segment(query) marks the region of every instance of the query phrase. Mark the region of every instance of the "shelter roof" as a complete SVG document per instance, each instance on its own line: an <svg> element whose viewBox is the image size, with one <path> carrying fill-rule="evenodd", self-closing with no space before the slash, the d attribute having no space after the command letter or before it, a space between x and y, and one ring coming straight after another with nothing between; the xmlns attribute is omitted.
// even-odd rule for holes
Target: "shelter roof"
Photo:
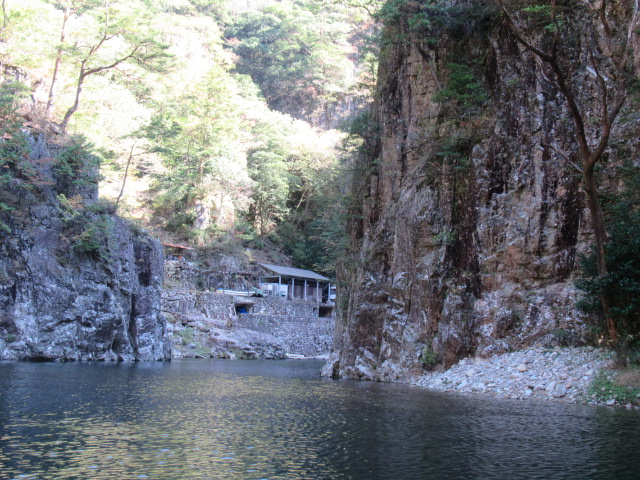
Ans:
<svg viewBox="0 0 640 480"><path fill-rule="evenodd" d="M188 250L193 250L193 248L191 247L167 243L161 243L163 246L168 247L181 249Z"/></svg>
<svg viewBox="0 0 640 480"><path fill-rule="evenodd" d="M331 282L331 280L326 277L309 270L266 264L259 264L259 265L272 272L278 275L308 279L327 282Z"/></svg>

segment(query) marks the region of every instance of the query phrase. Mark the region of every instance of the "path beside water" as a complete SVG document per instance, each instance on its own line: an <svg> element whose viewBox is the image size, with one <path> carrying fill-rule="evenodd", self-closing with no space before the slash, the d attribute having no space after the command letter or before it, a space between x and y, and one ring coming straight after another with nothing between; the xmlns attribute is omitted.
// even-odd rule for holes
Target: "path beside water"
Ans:
<svg viewBox="0 0 640 480"><path fill-rule="evenodd" d="M600 404L589 392L589 387L597 376L604 372L613 364L614 353L603 349L590 347L549 349L538 347L494 356L488 359L464 359L444 372L428 372L414 384L436 390L486 394L499 398L520 399L548 399L579 403ZM606 405L616 405L618 401L613 398L604 400ZM628 404L627 408L638 408Z"/></svg>

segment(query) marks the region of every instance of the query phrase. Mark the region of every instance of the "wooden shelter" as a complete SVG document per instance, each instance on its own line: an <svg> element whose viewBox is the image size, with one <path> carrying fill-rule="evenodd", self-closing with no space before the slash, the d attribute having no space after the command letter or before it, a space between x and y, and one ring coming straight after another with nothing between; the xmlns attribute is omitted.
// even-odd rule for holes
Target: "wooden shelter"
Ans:
<svg viewBox="0 0 640 480"><path fill-rule="evenodd" d="M335 299L335 287L330 279L324 276L309 270L266 264L259 264L267 273L259 277L259 283L258 287L264 291L269 295L274 295L291 300L295 299L313 301L323 304L333 303Z"/></svg>

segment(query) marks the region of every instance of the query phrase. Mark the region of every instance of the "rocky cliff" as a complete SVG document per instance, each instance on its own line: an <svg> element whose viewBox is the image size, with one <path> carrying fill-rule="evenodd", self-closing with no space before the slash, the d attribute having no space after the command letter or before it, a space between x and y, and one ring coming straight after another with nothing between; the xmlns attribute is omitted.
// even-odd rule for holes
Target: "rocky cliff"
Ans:
<svg viewBox="0 0 640 480"><path fill-rule="evenodd" d="M23 151L28 166L19 171L14 163L7 166L18 172L6 185L0 199L11 208L3 212L0 245L0 359L56 360L169 360L170 342L165 334L165 322L159 313L163 268L163 253L159 244L110 213L110 207L98 201L96 175L90 156L79 140L46 137L40 134L26 135L30 144Z"/></svg>
<svg viewBox="0 0 640 480"><path fill-rule="evenodd" d="M590 332L587 321L574 307L578 292L573 284L580 253L588 252L593 242L589 214L576 163L577 140L567 103L547 65L520 44L498 9L479 9L483 2L449 2L428 19L429 27L419 31L418 13L424 12L424 2L393 2L398 8L387 24L377 97L354 190L356 202L350 226L354 260L342 267L342 311L337 323L334 350L323 374L388 381L411 380L428 368L444 368L469 355L486 356L528 346L584 342ZM573 2L572 11L562 18L563 68L570 69L573 89L588 121L587 130L591 141L596 142L599 122L597 73L587 51L600 26L582 2ZM636 156L640 145L638 108L631 95L615 124L605 163L598 177L603 190L616 188L614 164ZM529 8L520 18L533 20L526 34L536 42L549 46L549 22ZM621 2L611 14L610 26L624 32L632 15L632 2ZM444 18L453 6L458 17ZM637 60L632 74L639 72Z"/></svg>

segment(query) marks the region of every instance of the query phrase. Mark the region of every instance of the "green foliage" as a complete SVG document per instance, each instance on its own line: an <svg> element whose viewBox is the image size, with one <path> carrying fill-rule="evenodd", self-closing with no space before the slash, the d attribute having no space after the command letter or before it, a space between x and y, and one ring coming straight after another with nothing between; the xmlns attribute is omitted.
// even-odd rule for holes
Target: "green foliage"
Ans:
<svg viewBox="0 0 640 480"><path fill-rule="evenodd" d="M611 303L610 312L617 324L619 331L628 339L636 338L640 332L640 172L638 168L630 165L623 169L620 176L625 182L625 189L619 196L609 198L605 204L606 212L606 219L609 229L609 238L605 247L605 256L608 272L605 277L598 277L596 269L596 257L595 252L583 258L581 264L582 273L575 285L585 293L577 305L583 312L602 314L601 295L605 294Z"/></svg>
<svg viewBox="0 0 640 480"><path fill-rule="evenodd" d="M17 114L17 106L20 99L26 92L26 87L19 83L0 84L0 232L10 232L7 215L14 210L20 196L30 190L38 179L37 173L29 159L30 151L26 135L22 132L23 124L22 118Z"/></svg>
<svg viewBox="0 0 640 480"><path fill-rule="evenodd" d="M71 137L56 157L55 163L53 169L58 191L68 196L72 196L81 192L87 189L92 189L96 187L100 177L99 174L100 159L94 152L94 145L85 137L80 135L76 135Z"/></svg>
<svg viewBox="0 0 640 480"><path fill-rule="evenodd" d="M521 11L526 13L535 14L542 13L546 15L550 15L551 11L551 5L541 5L537 4L535 5L531 5L524 7Z"/></svg>
<svg viewBox="0 0 640 480"><path fill-rule="evenodd" d="M436 365L437 361L437 354L433 351L429 345L425 345L420 355L419 361L427 368L431 368Z"/></svg>
<svg viewBox="0 0 640 480"><path fill-rule="evenodd" d="M263 236L273 229L275 222L279 222L284 218L287 211L286 205L290 190L290 184L294 179L290 176L286 159L286 145L282 137L263 137L266 141L260 146L253 149L248 153L247 164L249 175L253 183L251 198L252 202L249 211L249 216L257 228L259 233Z"/></svg>
<svg viewBox="0 0 640 480"><path fill-rule="evenodd" d="M270 236L272 240L283 247L285 253L291 255L294 265L325 273L328 277L333 275L336 259L345 249L346 202L345 193L350 187L350 174L344 167L345 158L337 161L338 152L331 147L337 143L330 133L322 134L295 124L293 136L288 137L287 148L283 153L287 170L288 192L282 217L276 222ZM315 135L315 142L309 141L308 135Z"/></svg>
<svg viewBox="0 0 640 480"><path fill-rule="evenodd" d="M185 327L181 334L180 333L181 340L182 345L187 345L194 342L194 329L191 327Z"/></svg>
<svg viewBox="0 0 640 480"><path fill-rule="evenodd" d="M111 258L108 246L109 242L109 238L111 234L112 222L108 216L99 216L91 223L87 223L84 229L74 237L72 247L78 253L88 255L97 261L109 262Z"/></svg>
<svg viewBox="0 0 640 480"><path fill-rule="evenodd" d="M85 209L86 212L98 215L109 215L115 212L116 208L114 203L108 199L101 198L97 201L86 206Z"/></svg>
<svg viewBox="0 0 640 480"><path fill-rule="evenodd" d="M627 403L638 404L640 401L640 385L628 385L624 382L616 381L611 374L601 373L593 381L588 390L588 394L597 401L603 403L611 399L615 399L620 404L629 404ZM634 368L629 370L627 374L623 373L618 377L627 376L631 373L636 378L640 378L640 370Z"/></svg>
<svg viewBox="0 0 640 480"><path fill-rule="evenodd" d="M347 138L343 141L343 148L352 155L359 154L369 156L373 156L376 145L380 139L380 125L372 118L370 109L364 109L351 119L346 130L348 134Z"/></svg>
<svg viewBox="0 0 640 480"><path fill-rule="evenodd" d="M440 90L433 96L433 100L440 103L449 102L453 102L466 112L475 111L481 106L487 98L487 94L484 85L477 81L471 67L462 64L454 63L447 64L449 75L446 87Z"/></svg>
<svg viewBox="0 0 640 480"><path fill-rule="evenodd" d="M78 254L87 256L95 261L109 265L112 260L112 247L114 222L110 214L110 204L102 202L85 208L82 199L78 197L67 198L63 193L57 196L59 204L59 210L60 216L66 227L65 231L73 251Z"/></svg>
<svg viewBox="0 0 640 480"><path fill-rule="evenodd" d="M450 246L454 245L457 237L456 233L457 232L445 229L434 237L434 242L441 244L445 246Z"/></svg>
<svg viewBox="0 0 640 480"><path fill-rule="evenodd" d="M470 156L473 148L480 140L473 129L469 129L459 128L456 132L443 140L437 153L437 157L450 159L454 167L458 171L466 171L470 164Z"/></svg>
<svg viewBox="0 0 640 480"><path fill-rule="evenodd" d="M383 4L376 17L388 27L393 27L405 22L411 35L422 39L429 44L436 44L445 32L455 40L461 40L488 23L497 10L493 2L487 2L483 0L475 0L464 2L451 2L443 0L391 0ZM388 37L386 41L393 39Z"/></svg>
<svg viewBox="0 0 640 480"><path fill-rule="evenodd" d="M96 183L98 156L110 156L100 193L115 199L124 183L121 208L169 231L176 240L206 245L229 239L257 249L276 239L299 265L331 271L335 248L343 239L343 222L338 211L348 179L336 170L338 137L324 141L325 132L268 109L267 104L320 124L338 124L373 87L375 52L362 50L375 27L364 11L375 7L379 0L354 0L347 2L296 0L242 2L219 0L25 0L6 3L14 25L3 32L8 57L15 64L38 70L36 78L44 78L36 95L39 111L59 120L66 111L74 116L67 129L85 132L90 140L77 137L64 146L59 158L50 159L58 191L68 202L62 208L73 250L102 258L99 245L109 241L99 220L112 211L110 206L83 207L81 200ZM1 190L0 218L5 219L13 206ZM46 106L48 92L56 93L52 110ZM76 105L75 93L82 91L82 106ZM368 132L363 131L357 141L367 142ZM169 51L176 56L167 63ZM71 15L64 26L65 13ZM348 96L355 91L359 99Z"/></svg>
<svg viewBox="0 0 640 480"><path fill-rule="evenodd" d="M234 103L237 94L235 81L224 68L213 66L202 81L161 106L150 122L139 132L150 141L149 152L160 154L165 169L154 176L155 197L153 205L156 215L165 218L165 227L186 236L193 234L199 238L199 244L205 241L210 228L214 228L216 219L221 215L224 202L238 202L242 200L242 191L246 188L248 181L246 174L241 169L241 152L237 147L242 125L237 120L239 107Z"/></svg>
<svg viewBox="0 0 640 480"><path fill-rule="evenodd" d="M291 256L293 264L299 267L316 271L329 276L334 276L336 263L339 258L346 250L346 226L345 201L335 190L327 190L324 197L315 197L307 207L307 218L299 212L292 212L287 220L280 224L272 237L275 242L283 247L284 252Z"/></svg>
<svg viewBox="0 0 640 480"><path fill-rule="evenodd" d="M555 17L554 16L554 10L551 3L546 4L537 4L527 5L515 13L526 21L529 28L542 28L548 32L555 32L558 28L562 28L564 25L562 18L563 9L562 5L556 6Z"/></svg>
<svg viewBox="0 0 640 480"><path fill-rule="evenodd" d="M270 107L298 118L313 119L320 115L327 104L335 103L352 83L351 72L355 68L347 56L350 48L348 37L351 29L349 11L337 4L319 5L313 2L283 0L259 11L247 12L225 30L225 34L233 51L239 56L236 68L239 73L250 75L254 82L259 86Z"/></svg>
<svg viewBox="0 0 640 480"><path fill-rule="evenodd" d="M445 137L440 140L437 150L429 162L425 162L422 174L421 189L438 183L445 171L459 179L465 178L471 170L472 161L471 157L473 149L484 137L487 123L486 118L481 116L473 117L469 120L462 121L461 116L451 122L455 128ZM465 194L462 188L463 182L457 182L456 201ZM447 168L443 168L446 164Z"/></svg>

